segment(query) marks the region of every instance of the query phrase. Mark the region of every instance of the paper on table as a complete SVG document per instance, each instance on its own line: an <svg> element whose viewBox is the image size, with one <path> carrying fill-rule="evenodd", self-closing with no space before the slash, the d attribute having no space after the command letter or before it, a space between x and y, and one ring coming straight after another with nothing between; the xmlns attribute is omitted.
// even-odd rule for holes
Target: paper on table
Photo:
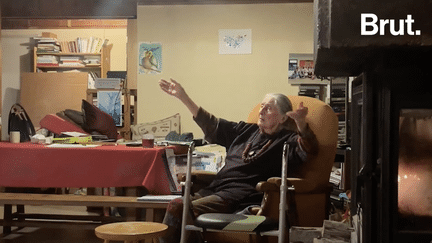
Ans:
<svg viewBox="0 0 432 243"><path fill-rule="evenodd" d="M140 201L170 201L181 197L181 195L145 195L147 196L138 197L137 200Z"/></svg>
<svg viewBox="0 0 432 243"><path fill-rule="evenodd" d="M46 147L55 148L91 148L96 147L101 145L89 144L63 144L53 143L55 144L46 145Z"/></svg>
<svg viewBox="0 0 432 243"><path fill-rule="evenodd" d="M73 137L89 136L88 134L77 132L64 132L60 133L62 134Z"/></svg>

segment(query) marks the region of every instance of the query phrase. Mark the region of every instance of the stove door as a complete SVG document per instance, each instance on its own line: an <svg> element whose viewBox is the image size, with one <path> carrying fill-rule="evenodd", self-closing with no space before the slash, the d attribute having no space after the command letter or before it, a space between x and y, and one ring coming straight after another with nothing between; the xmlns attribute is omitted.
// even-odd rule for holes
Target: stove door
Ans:
<svg viewBox="0 0 432 243"><path fill-rule="evenodd" d="M353 196L351 212L360 216L361 231L358 242L432 242L432 92L428 91L430 77L420 70L400 67L401 68L376 70L363 73L362 76L353 81L352 110L352 160Z"/></svg>

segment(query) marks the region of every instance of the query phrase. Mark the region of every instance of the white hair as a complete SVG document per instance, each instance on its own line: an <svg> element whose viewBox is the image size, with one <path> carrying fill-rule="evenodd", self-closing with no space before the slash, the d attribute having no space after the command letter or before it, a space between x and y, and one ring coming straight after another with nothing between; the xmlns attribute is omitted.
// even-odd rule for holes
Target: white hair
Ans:
<svg viewBox="0 0 432 243"><path fill-rule="evenodd" d="M265 96L274 100L275 104L278 109L279 113L284 116L286 116L286 112L293 111L293 107L291 102L287 96L283 94L277 93L270 93ZM287 130L297 131L297 127L295 123L291 118L287 117L287 119L283 125Z"/></svg>
<svg viewBox="0 0 432 243"><path fill-rule="evenodd" d="M287 96L283 94L277 93L270 93L265 96L272 98L272 100L273 98L277 107L278 107L279 113L285 115L288 111L292 111L293 109L291 102Z"/></svg>

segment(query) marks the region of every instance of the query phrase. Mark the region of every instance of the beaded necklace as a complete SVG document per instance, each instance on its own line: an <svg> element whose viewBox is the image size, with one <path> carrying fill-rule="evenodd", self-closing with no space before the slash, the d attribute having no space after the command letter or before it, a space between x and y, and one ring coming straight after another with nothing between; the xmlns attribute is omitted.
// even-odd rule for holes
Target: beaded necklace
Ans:
<svg viewBox="0 0 432 243"><path fill-rule="evenodd" d="M258 135L258 134L254 136L254 137L247 145L244 150L242 154L242 160L243 158L244 162L249 163L254 161L259 158L266 149L270 146L273 141L273 139L270 139L259 151L255 153L253 152L249 153L250 150L252 146L253 141L255 140Z"/></svg>

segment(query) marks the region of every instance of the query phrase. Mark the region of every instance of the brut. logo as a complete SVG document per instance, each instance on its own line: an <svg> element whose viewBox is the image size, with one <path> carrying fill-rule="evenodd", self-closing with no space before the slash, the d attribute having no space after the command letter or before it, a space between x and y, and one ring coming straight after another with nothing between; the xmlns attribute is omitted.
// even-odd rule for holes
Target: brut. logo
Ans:
<svg viewBox="0 0 432 243"><path fill-rule="evenodd" d="M376 14L370 13L361 13L361 35L375 35L379 33L379 35L385 35L388 28L390 34L394 36L405 35L420 35L422 31L418 30L413 31L413 26L414 20L411 15L407 15L407 19L399 19L398 23L395 22L398 20L392 19L379 19Z"/></svg>

